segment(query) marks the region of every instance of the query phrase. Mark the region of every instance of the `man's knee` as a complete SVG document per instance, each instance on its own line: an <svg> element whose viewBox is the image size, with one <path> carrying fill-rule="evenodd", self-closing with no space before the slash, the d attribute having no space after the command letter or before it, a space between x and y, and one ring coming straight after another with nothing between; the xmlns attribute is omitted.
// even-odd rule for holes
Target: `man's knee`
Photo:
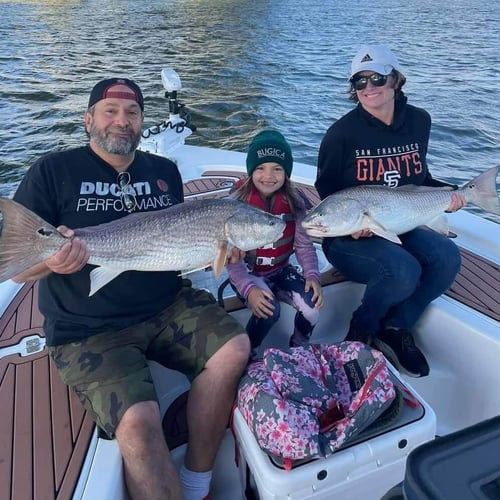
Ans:
<svg viewBox="0 0 500 500"><path fill-rule="evenodd" d="M134 404L126 410L116 429L116 438L118 442L128 440L137 440L145 442L151 439L156 439L159 431L161 433L161 418L158 403L154 401L139 402Z"/></svg>
<svg viewBox="0 0 500 500"><path fill-rule="evenodd" d="M250 352L250 342L247 333L243 333L232 338L219 348L217 352L207 361L206 368L217 367L217 370L222 370L226 372L230 372L241 373L247 364Z"/></svg>
<svg viewBox="0 0 500 500"><path fill-rule="evenodd" d="M230 357L235 360L239 364L246 364L250 351L250 343L248 335L245 333L241 333L243 334L238 335L227 342L218 352L221 351L224 357Z"/></svg>

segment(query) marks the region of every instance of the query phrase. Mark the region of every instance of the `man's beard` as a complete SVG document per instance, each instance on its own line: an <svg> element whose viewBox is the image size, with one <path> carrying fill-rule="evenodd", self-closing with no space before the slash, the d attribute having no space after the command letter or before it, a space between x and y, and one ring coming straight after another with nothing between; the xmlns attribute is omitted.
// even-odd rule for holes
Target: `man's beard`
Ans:
<svg viewBox="0 0 500 500"><path fill-rule="evenodd" d="M95 144L108 153L120 155L126 155L130 154L136 150L139 144L141 137L141 133L136 134L128 127L121 132L125 131L128 135L128 137L118 136L96 127L93 122L90 126L89 136L95 143Z"/></svg>

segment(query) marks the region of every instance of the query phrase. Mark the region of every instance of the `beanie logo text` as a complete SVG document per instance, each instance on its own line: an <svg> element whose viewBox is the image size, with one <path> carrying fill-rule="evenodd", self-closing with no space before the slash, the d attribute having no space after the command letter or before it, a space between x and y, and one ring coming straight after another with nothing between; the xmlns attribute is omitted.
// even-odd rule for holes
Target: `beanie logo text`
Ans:
<svg viewBox="0 0 500 500"><path fill-rule="evenodd" d="M259 159L265 157L275 157L279 158L283 160L285 159L285 152L277 148L272 147L268 147L266 148L260 149L256 151L257 156Z"/></svg>

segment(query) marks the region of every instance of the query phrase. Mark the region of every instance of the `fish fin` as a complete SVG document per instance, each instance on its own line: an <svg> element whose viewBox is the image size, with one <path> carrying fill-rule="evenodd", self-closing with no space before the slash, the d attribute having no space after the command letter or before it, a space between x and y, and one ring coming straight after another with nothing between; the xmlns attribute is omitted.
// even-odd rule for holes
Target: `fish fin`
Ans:
<svg viewBox="0 0 500 500"><path fill-rule="evenodd" d="M394 233L378 227L375 228L371 227L369 229L375 234L378 236L397 244L402 244L401 240L400 239L397 234Z"/></svg>
<svg viewBox="0 0 500 500"><path fill-rule="evenodd" d="M0 210L3 216L3 226L0 239L0 283L25 271L31 267L43 261L57 250L52 250L45 256L34 249L43 249L45 241L57 238L61 245L67 240L58 232L56 228L22 205L8 198L0 197ZM47 249L55 247L51 242Z"/></svg>
<svg viewBox="0 0 500 500"><path fill-rule="evenodd" d="M500 166L496 166L491 168L479 175L459 189L458 192L464 195L473 203L484 210L497 215L500 215L500 201L496 189L496 178L499 172Z"/></svg>
<svg viewBox="0 0 500 500"><path fill-rule="evenodd" d="M214 273L215 277L219 277L226 263L229 251L232 246L226 240L222 240L217 243L217 247L215 256L213 261L209 263L204 266L193 269L187 269L181 271L180 276L184 276L193 272L212 269Z"/></svg>
<svg viewBox="0 0 500 500"><path fill-rule="evenodd" d="M370 231L378 236L398 244L402 243L398 236L393 232L387 230L384 226L367 214L365 214L362 219L362 223L361 227L369 229Z"/></svg>
<svg viewBox="0 0 500 500"><path fill-rule="evenodd" d="M432 230L445 236L448 236L450 232L449 227L448 219L445 214L440 214L440 215L428 222L425 226Z"/></svg>
<svg viewBox="0 0 500 500"><path fill-rule="evenodd" d="M93 295L104 286L115 278L125 270L112 270L108 268L101 267L97 267L90 272L90 289L89 296Z"/></svg>
<svg viewBox="0 0 500 500"><path fill-rule="evenodd" d="M179 273L179 276L185 276L191 273L198 271L207 270L210 268L210 264L207 264L207 265L193 269L183 270Z"/></svg>
<svg viewBox="0 0 500 500"><path fill-rule="evenodd" d="M217 246L217 250L216 255L214 261L212 265L215 277L218 278L222 272L223 269L226 263L228 251L228 241L219 241Z"/></svg>

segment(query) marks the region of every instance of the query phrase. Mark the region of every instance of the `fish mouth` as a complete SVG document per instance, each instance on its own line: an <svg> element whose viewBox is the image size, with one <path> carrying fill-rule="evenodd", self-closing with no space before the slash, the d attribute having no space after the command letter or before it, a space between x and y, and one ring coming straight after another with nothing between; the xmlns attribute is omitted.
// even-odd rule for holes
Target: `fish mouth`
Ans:
<svg viewBox="0 0 500 500"><path fill-rule="evenodd" d="M302 225L305 230L309 235L314 236L322 236L326 233L328 232L328 228L322 224L318 223L304 223L303 221Z"/></svg>

